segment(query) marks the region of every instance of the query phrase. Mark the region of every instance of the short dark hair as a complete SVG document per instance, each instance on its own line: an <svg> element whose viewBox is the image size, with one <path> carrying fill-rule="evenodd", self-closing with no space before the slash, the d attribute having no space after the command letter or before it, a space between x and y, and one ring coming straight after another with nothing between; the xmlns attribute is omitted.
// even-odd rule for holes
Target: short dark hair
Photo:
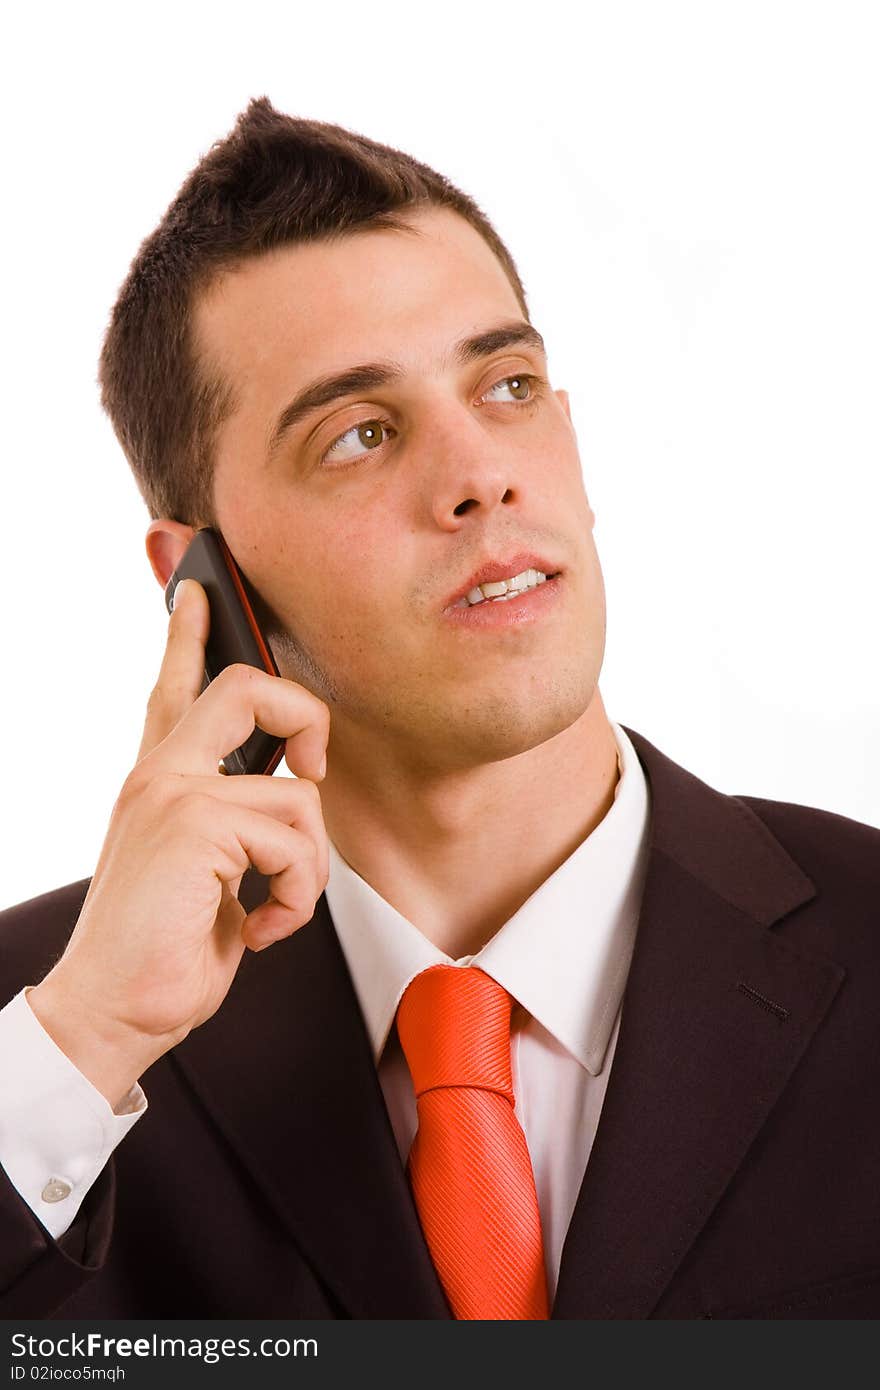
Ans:
<svg viewBox="0 0 880 1390"><path fill-rule="evenodd" d="M282 114L264 97L252 100L227 137L215 143L190 173L156 229L141 244L113 308L101 352L98 377L102 400L152 518L165 517L196 527L213 524L213 448L217 428L235 404L231 386L196 358L192 330L195 299L220 272L284 244L303 243L381 227L406 230L405 210L434 205L455 210L477 230L499 260L528 319L525 292L511 256L476 203L437 172L404 153L336 125Z"/></svg>

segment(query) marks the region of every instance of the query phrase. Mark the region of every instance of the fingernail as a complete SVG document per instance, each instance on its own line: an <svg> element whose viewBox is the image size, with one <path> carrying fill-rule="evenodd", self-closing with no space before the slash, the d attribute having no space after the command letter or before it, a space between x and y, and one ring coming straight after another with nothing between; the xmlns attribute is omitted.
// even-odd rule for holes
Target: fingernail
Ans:
<svg viewBox="0 0 880 1390"><path fill-rule="evenodd" d="M327 769L327 758L325 754L322 760L321 765L319 771L319 776L324 779Z"/></svg>
<svg viewBox="0 0 880 1390"><path fill-rule="evenodd" d="M181 592L188 581L185 579L179 581L175 588L172 598L171 608L173 612L180 600Z"/></svg>

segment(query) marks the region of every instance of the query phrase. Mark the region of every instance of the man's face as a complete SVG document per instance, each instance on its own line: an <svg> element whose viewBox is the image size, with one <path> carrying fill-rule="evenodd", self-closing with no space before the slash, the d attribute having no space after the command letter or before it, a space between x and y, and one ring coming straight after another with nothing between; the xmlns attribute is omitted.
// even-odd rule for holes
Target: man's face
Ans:
<svg viewBox="0 0 880 1390"><path fill-rule="evenodd" d="M567 728L584 713L593 696L605 648L604 590L567 396L550 388L544 352L530 342L515 342L461 361L455 345L503 325L526 325L514 292L493 252L465 220L448 210L434 209L407 218L416 231L375 230L273 252L227 274L197 304L196 331L200 352L234 387L239 405L218 433L214 498L217 523L246 577L258 592L279 670L330 704L329 760L356 758L368 739L423 772L462 768L522 753ZM491 625L457 620L444 610L480 566L522 553L535 553L560 577L519 607L497 604ZM286 407L310 384L356 365L394 363L397 375L327 402L293 423L270 450L270 440Z"/></svg>

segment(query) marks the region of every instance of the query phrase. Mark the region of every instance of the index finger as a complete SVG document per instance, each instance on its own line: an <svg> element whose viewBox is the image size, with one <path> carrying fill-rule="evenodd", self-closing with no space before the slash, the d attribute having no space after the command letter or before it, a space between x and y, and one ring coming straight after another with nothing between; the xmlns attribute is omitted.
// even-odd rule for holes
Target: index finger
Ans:
<svg viewBox="0 0 880 1390"><path fill-rule="evenodd" d="M245 663L235 663L221 671L199 701L187 710L152 759L156 771L169 770L183 775L216 773L219 759L244 743L256 727L286 742L286 761L294 775L318 782L323 779L331 715L327 704L298 683Z"/></svg>
<svg viewBox="0 0 880 1390"><path fill-rule="evenodd" d="M210 626L210 611L207 595L202 585L192 577L178 582L174 595L174 606L170 616L165 652L156 683L149 696L143 734L137 758L138 762L163 741L201 694L205 678L205 652Z"/></svg>

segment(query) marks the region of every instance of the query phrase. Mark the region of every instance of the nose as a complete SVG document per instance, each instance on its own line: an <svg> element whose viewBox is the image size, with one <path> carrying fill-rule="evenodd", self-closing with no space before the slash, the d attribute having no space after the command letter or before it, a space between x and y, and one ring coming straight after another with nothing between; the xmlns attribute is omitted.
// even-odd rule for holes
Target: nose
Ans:
<svg viewBox="0 0 880 1390"><path fill-rule="evenodd" d="M456 421L447 425L442 432L435 427L433 446L427 472L431 510L435 523L443 529L455 530L461 525L460 519L470 512L481 509L490 511L500 504L509 505L517 500L519 493L515 480L515 450L496 438L466 411Z"/></svg>

